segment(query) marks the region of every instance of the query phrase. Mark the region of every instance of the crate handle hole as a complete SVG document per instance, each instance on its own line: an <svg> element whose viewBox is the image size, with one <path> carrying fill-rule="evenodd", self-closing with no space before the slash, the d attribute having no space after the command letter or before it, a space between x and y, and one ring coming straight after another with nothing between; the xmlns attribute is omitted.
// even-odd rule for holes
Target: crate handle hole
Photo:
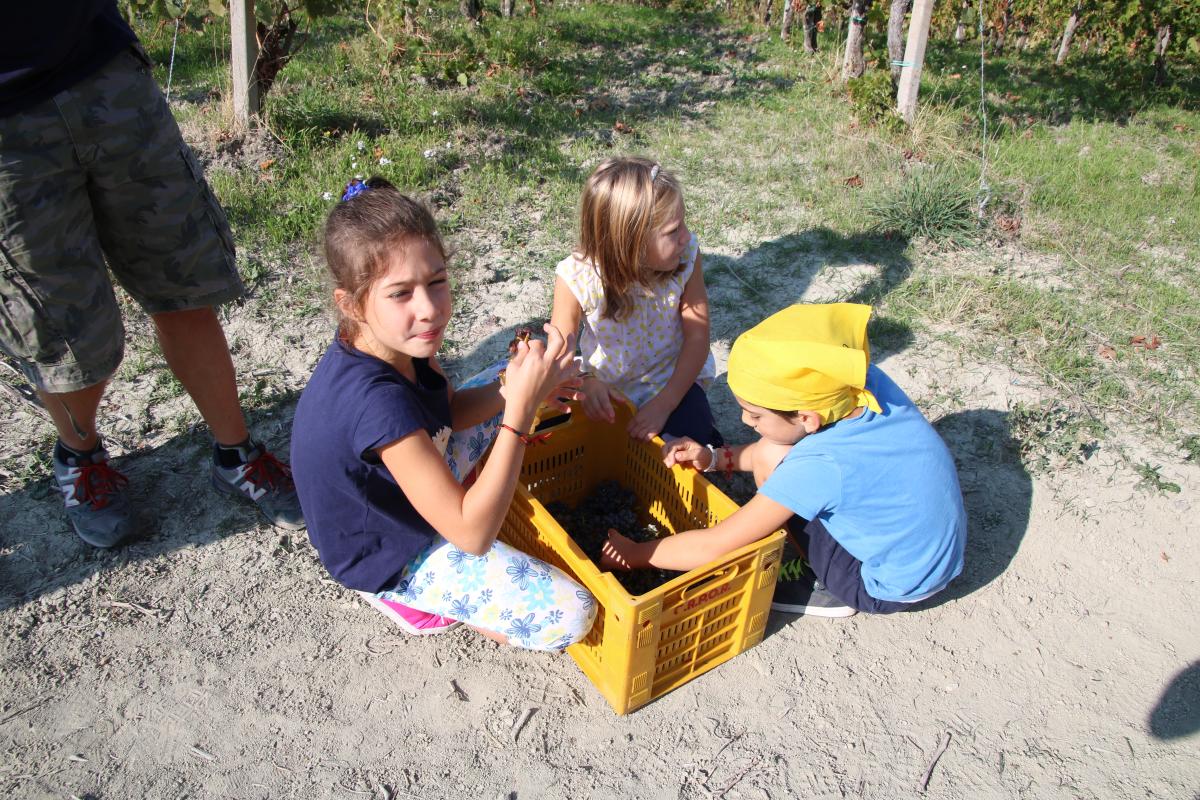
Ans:
<svg viewBox="0 0 1200 800"><path fill-rule="evenodd" d="M734 578L740 572L740 565L735 564L702 579L683 590L680 596L682 600L687 600L695 595L700 594L714 587L721 582Z"/></svg>

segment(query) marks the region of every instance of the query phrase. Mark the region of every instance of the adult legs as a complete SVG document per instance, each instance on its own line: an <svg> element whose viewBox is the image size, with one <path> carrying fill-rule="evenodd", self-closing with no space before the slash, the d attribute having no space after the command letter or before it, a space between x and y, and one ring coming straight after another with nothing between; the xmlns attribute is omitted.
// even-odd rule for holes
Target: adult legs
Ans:
<svg viewBox="0 0 1200 800"><path fill-rule="evenodd" d="M38 390L37 394L52 419L61 441L68 447L81 452L86 452L97 446L96 414L108 381L101 382L80 390L62 393L52 393Z"/></svg>
<svg viewBox="0 0 1200 800"><path fill-rule="evenodd" d="M206 308L161 313L152 315L160 345L170 368L193 399L218 443L228 445L240 443L249 436L238 398L234 368L222 327L214 308ZM95 447L97 440L96 415L108 381L102 381L83 389L62 393L53 393L39 390L38 395L55 425L60 439L67 447L85 452Z"/></svg>
<svg viewBox="0 0 1200 800"><path fill-rule="evenodd" d="M152 318L163 353L172 371L192 398L219 445L233 445L245 441L249 435L238 398L235 373L225 336L215 309L207 307L203 308L153 314Z"/></svg>
<svg viewBox="0 0 1200 800"><path fill-rule="evenodd" d="M54 448L53 467L54 477L64 497L67 515L78 535L87 543L97 547L112 547L129 538L135 531L135 520L131 512L124 489L127 482L125 477L108 466L106 453L100 446L100 440L96 430L96 414L108 381L104 380L79 390L57 393L38 390L38 395L51 417L62 444Z"/></svg>

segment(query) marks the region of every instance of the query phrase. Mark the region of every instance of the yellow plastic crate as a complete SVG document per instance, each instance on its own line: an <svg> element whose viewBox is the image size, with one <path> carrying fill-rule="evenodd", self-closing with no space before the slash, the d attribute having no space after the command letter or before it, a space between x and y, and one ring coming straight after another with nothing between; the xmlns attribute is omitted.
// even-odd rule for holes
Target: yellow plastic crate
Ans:
<svg viewBox="0 0 1200 800"><path fill-rule="evenodd" d="M781 530L639 596L630 595L611 573L602 572L580 549L543 505L560 500L572 507L592 493L598 483L613 479L634 492L644 522L653 522L670 533L713 525L738 510L738 505L693 469L666 468L661 461L661 443L636 442L623 433L633 407L619 406L615 426L590 422L578 407L545 444L527 448L519 485L499 535L502 540L564 570L593 594L599 606L596 622L586 638L567 650L618 714L627 714L757 644L763 637L781 558L784 536Z"/></svg>

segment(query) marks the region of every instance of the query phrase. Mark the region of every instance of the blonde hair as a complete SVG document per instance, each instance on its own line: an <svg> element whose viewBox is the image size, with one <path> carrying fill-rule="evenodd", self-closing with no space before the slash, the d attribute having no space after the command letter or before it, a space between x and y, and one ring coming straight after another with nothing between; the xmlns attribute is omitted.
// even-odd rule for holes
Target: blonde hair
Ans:
<svg viewBox="0 0 1200 800"><path fill-rule="evenodd" d="M401 193L386 179L373 177L366 181L367 190L337 204L330 213L324 228L324 246L326 263L334 288L344 290L353 308L360 309L373 283L386 272L392 255L409 240L423 240L433 245L445 260L446 251L431 212L424 204ZM336 307L339 337L346 341L353 341L359 330L357 322Z"/></svg>
<svg viewBox="0 0 1200 800"><path fill-rule="evenodd" d="M638 288L667 279L672 273L649 272L641 267L650 234L664 224L682 198L681 188L676 178L652 160L639 157L617 157L603 161L588 178L581 197L579 253L597 267L605 290L605 299L601 317L619 321L627 317L632 308L632 295Z"/></svg>

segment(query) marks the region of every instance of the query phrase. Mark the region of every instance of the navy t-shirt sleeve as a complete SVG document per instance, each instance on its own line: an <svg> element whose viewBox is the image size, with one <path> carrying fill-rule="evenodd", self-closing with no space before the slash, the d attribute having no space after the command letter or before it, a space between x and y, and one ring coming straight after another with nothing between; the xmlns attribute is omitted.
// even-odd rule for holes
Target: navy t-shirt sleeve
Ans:
<svg viewBox="0 0 1200 800"><path fill-rule="evenodd" d="M371 461L370 452L396 441L419 429L425 429L426 414L411 389L400 383L381 383L371 385L366 393L359 418L352 432L352 444L355 452Z"/></svg>

